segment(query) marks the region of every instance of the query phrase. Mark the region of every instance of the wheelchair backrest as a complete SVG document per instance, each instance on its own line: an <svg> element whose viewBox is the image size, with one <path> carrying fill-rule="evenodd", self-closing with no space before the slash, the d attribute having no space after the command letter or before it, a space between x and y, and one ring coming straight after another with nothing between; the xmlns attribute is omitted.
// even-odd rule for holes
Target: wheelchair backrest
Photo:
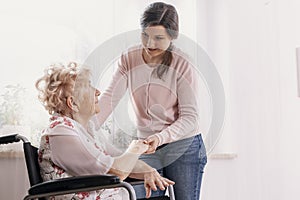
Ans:
<svg viewBox="0 0 300 200"><path fill-rule="evenodd" d="M32 186L39 183L43 182L40 173L40 169L38 159L38 148L32 146L30 142L24 142L23 145L24 152L26 164L29 178L30 184Z"/></svg>

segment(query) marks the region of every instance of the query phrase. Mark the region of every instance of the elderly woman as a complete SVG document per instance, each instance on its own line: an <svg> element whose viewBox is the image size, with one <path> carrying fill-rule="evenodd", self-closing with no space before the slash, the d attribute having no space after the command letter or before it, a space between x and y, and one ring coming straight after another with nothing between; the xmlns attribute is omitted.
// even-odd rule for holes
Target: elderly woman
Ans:
<svg viewBox="0 0 300 200"><path fill-rule="evenodd" d="M90 73L88 69L78 67L76 63L70 63L67 67L60 65L55 65L51 66L45 70L45 74L36 83L36 87L39 92L39 98L42 103L51 116L49 126L43 130L39 150L39 159L41 170L41 175L44 180L50 180L73 176L95 174L113 174L119 176L122 181L129 176L133 178L145 179L146 197L151 196L151 189L156 191L158 185L159 189L163 189L174 182L160 176L157 171L142 161L138 160L139 156L148 150L148 145L138 140L132 141L127 150L121 155L108 143L97 143L94 137L96 131L91 120L94 115L100 111L98 100L100 92L91 85L90 79ZM127 194L120 189L108 189L100 191L85 192L51 198L55 199L127 199Z"/></svg>

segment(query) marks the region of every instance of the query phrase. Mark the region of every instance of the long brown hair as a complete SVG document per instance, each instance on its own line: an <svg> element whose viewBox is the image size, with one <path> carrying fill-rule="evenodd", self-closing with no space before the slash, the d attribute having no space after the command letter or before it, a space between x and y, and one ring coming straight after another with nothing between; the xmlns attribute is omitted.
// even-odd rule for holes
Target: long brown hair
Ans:
<svg viewBox="0 0 300 200"><path fill-rule="evenodd" d="M176 39L178 36L179 27L178 18L178 14L174 6L161 2L157 2L150 4L145 10L141 18L140 23L142 30L146 29L147 27L152 26L160 25L164 27L169 35L172 39ZM169 47L164 54L162 63L158 66L157 71L157 76L161 79L164 74L167 73L169 67L173 59L172 52L173 47L172 42Z"/></svg>

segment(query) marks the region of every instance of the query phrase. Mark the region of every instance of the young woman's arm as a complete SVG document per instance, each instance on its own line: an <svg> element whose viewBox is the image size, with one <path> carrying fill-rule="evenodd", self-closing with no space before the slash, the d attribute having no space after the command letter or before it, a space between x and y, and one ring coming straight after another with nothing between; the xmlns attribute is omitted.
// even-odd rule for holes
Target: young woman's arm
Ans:
<svg viewBox="0 0 300 200"><path fill-rule="evenodd" d="M123 54L118 62L118 67L116 71L115 71L111 80L108 86L99 97L99 105L101 109L101 111L97 114L96 115L94 119L96 123L98 128L103 124L112 112L124 95L126 93L128 85L127 81L128 77L127 71L126 60L124 55Z"/></svg>
<svg viewBox="0 0 300 200"><path fill-rule="evenodd" d="M178 118L174 121L168 126L164 129L157 133L152 135L145 139L145 141L150 147L146 153L154 153L157 147L164 144L173 142L181 139L188 136L192 137L198 133L199 125L199 99L198 99L200 91L199 90L199 76L196 70L186 61L185 61L181 70L181 75L177 80L176 86L177 90L176 92L177 96L178 104Z"/></svg>

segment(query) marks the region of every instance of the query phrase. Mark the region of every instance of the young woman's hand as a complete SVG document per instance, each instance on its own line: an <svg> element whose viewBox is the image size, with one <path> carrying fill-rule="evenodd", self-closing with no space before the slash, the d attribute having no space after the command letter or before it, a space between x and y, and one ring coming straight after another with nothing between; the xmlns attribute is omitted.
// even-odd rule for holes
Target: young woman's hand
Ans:
<svg viewBox="0 0 300 200"><path fill-rule="evenodd" d="M168 179L163 177L155 170L155 169L150 172L145 173L144 176L144 185L146 192L146 198L149 198L151 195L151 190L156 191L158 186L161 190L165 190L169 185L173 185L176 183Z"/></svg>
<svg viewBox="0 0 300 200"><path fill-rule="evenodd" d="M158 136L154 135L153 135L151 136L150 136L144 140L144 143L149 145L149 147L147 151L144 153L149 154L150 154L155 152L157 147L158 147L159 141L159 140Z"/></svg>

